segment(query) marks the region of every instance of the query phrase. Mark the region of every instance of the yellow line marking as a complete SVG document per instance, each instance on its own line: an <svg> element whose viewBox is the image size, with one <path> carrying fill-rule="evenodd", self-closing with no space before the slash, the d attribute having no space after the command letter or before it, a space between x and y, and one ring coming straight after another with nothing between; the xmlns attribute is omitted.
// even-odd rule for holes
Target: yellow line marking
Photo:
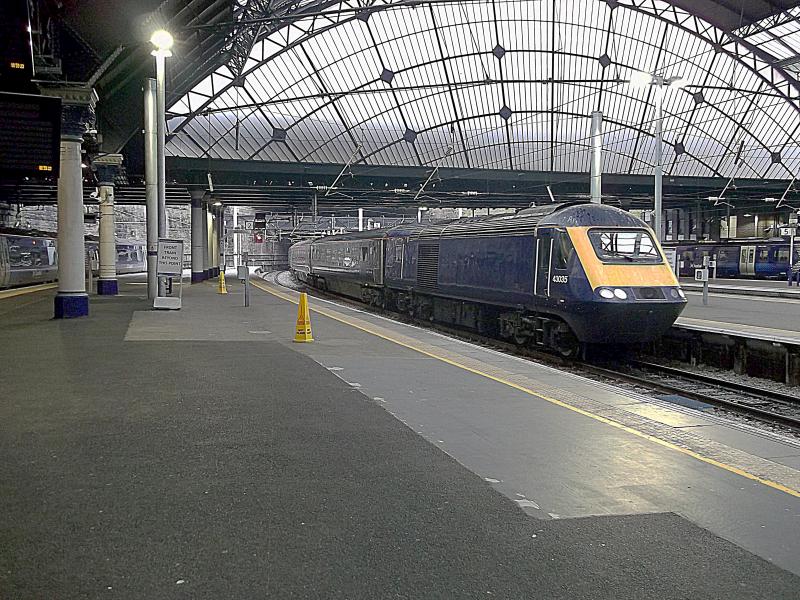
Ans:
<svg viewBox="0 0 800 600"><path fill-rule="evenodd" d="M18 296L37 292L52 289L57 287L57 283L51 283L47 284L41 284L22 288L0 291L0 300Z"/></svg>
<svg viewBox="0 0 800 600"><path fill-rule="evenodd" d="M455 361L410 344L398 340L371 329L349 321L333 312L309 304L310 310L375 336L448 364L507 386L555 405L572 411L595 420L696 459L703 462L760 483L800 499L800 491L790 488L779 483L758 476L741 469L702 455L696 452L643 432L603 416L595 414L557 399L542 394L510 381L470 367ZM261 290L284 300L297 304L296 300L290 296L267 288L257 282L253 281L253 285Z"/></svg>

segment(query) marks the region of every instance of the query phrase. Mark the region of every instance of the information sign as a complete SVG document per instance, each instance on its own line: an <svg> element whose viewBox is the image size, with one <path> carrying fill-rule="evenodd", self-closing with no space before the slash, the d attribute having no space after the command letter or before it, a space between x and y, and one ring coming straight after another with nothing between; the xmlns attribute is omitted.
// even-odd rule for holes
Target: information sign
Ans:
<svg viewBox="0 0 800 600"><path fill-rule="evenodd" d="M171 239L159 239L157 253L157 276L181 275L183 271L183 241Z"/></svg>
<svg viewBox="0 0 800 600"><path fill-rule="evenodd" d="M695 272L695 281L702 282L704 282L708 281L708 270L704 268L705 269L696 269Z"/></svg>
<svg viewBox="0 0 800 600"><path fill-rule="evenodd" d="M665 248L664 253L668 263L674 272L677 272L677 250L673 248Z"/></svg>
<svg viewBox="0 0 800 600"><path fill-rule="evenodd" d="M254 221L245 221L244 224L244 229L247 230L251 230L253 229Z"/></svg>
<svg viewBox="0 0 800 600"><path fill-rule="evenodd" d="M780 230L780 235L783 236L791 236L796 235L796 228L792 227L781 227Z"/></svg>

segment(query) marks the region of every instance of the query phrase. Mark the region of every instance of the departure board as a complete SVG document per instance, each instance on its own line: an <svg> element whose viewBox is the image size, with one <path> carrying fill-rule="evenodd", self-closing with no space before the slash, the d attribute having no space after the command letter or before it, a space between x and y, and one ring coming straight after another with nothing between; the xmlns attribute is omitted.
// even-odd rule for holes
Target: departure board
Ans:
<svg viewBox="0 0 800 600"><path fill-rule="evenodd" d="M58 176L61 121L61 102L60 98L0 92L0 172L5 178L42 175Z"/></svg>

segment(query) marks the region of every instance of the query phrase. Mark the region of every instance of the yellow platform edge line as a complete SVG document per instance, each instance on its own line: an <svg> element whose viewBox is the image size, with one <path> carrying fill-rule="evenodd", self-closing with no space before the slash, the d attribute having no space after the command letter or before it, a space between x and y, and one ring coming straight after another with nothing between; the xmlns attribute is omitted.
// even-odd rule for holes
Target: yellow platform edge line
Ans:
<svg viewBox="0 0 800 600"><path fill-rule="evenodd" d="M0 291L0 300L37 292L57 288L57 283L50 283L48 284L41 284L22 288L18 288L2 291Z"/></svg>
<svg viewBox="0 0 800 600"><path fill-rule="evenodd" d="M800 499L800 491L758 476L737 467L732 466L702 455L694 451L638 430L603 416L595 414L557 399L552 398L518 384L462 364L413 345L403 342L381 333L351 322L327 310L309 305L311 310L347 325L445 363L502 384L540 399L590 418L683 454L705 463L757 482ZM253 281L253 285L265 292L292 303L297 304L297 300L288 295L267 288L257 282Z"/></svg>

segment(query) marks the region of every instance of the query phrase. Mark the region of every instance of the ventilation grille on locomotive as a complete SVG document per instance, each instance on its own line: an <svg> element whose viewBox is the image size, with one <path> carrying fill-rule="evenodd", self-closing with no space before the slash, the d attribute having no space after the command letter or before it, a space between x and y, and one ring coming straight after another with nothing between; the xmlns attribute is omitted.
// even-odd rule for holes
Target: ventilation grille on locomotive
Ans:
<svg viewBox="0 0 800 600"><path fill-rule="evenodd" d="M439 248L438 244L421 244L419 246L417 268L417 281L420 288L432 290L436 289L438 280L438 270Z"/></svg>

